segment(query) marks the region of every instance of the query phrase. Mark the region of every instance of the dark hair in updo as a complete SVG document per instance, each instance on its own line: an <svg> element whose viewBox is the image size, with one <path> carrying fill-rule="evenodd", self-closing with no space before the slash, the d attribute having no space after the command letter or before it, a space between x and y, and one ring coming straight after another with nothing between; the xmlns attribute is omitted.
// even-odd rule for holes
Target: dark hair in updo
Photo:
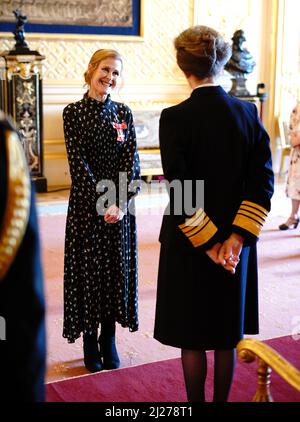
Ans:
<svg viewBox="0 0 300 422"><path fill-rule="evenodd" d="M208 77L215 76L219 74L231 56L231 48L230 46L217 31L209 27L198 25L190 28L184 31L173 41L177 52L176 56L178 65L185 74L192 74L201 79Z"/></svg>

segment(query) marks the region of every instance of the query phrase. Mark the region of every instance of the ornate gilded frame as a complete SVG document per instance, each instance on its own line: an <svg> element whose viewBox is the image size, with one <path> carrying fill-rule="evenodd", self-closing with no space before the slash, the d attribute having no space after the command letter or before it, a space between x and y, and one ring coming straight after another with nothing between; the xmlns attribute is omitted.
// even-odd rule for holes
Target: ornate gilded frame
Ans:
<svg viewBox="0 0 300 422"><path fill-rule="evenodd" d="M129 34L121 35L110 33L112 26L106 35L106 33L85 34L81 33L49 32L45 31L37 32L31 32L29 28L34 26L32 25L26 24L25 28L26 34L26 39L59 39L70 40L93 41L121 41L125 42L140 41L144 41L144 0L133 0L133 19L135 27L139 29L137 34ZM13 33L9 32L14 26L13 22L6 24L4 22L0 22L0 37L7 38L13 38ZM39 25L39 27L45 27L45 25ZM1 32L1 28L6 28L3 30ZM106 27L103 27L104 32ZM116 27L117 30L121 28Z"/></svg>

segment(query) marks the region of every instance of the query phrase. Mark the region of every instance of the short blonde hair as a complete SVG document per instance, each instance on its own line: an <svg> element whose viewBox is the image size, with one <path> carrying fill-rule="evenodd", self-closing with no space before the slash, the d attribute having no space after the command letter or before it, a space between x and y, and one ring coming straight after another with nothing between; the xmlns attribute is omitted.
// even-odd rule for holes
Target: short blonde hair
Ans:
<svg viewBox="0 0 300 422"><path fill-rule="evenodd" d="M192 74L201 79L219 74L222 69L229 59L231 55L231 47L216 30L206 26L199 26L191 27L179 34L179 36L175 38L174 43L176 51L176 56L178 65L185 74Z"/></svg>
<svg viewBox="0 0 300 422"><path fill-rule="evenodd" d="M90 85L92 77L95 71L98 67L100 62L108 58L114 58L120 61L123 69L123 63L121 55L115 50L109 49L98 49L92 56L88 65L88 69L85 71L84 76L85 81L87 85Z"/></svg>

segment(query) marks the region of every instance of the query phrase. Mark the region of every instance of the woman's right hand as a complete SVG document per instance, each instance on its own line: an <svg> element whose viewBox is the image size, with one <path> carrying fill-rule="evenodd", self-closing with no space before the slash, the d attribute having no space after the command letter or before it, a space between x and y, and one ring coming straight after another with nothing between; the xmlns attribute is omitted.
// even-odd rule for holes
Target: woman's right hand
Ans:
<svg viewBox="0 0 300 422"><path fill-rule="evenodd" d="M225 261L219 257L220 251L223 246L223 244L219 242L218 242L211 248L207 250L206 249L206 253L211 260L216 264L218 265L222 265L224 269L229 271L234 274L235 272L235 268L237 264L236 262L229 260L225 260Z"/></svg>
<svg viewBox="0 0 300 422"><path fill-rule="evenodd" d="M124 212L118 207L114 204L108 208L104 216L104 221L107 223L112 224L117 223L117 222L122 220L124 216Z"/></svg>

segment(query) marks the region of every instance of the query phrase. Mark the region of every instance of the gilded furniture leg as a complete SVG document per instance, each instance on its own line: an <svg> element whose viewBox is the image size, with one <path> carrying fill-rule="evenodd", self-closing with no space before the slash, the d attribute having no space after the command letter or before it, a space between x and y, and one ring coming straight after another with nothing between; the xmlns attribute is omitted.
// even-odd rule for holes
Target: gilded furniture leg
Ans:
<svg viewBox="0 0 300 422"><path fill-rule="evenodd" d="M270 392L271 376L272 369L274 371L291 386L300 392L300 371L286 360L277 352L269 346L261 341L248 338L240 341L237 346L237 351L239 359L243 362L249 363L258 360L258 368L257 372L258 376L257 386L257 390L252 400L254 402L274 402Z"/></svg>
<svg viewBox="0 0 300 422"><path fill-rule="evenodd" d="M255 394L252 400L254 402L273 402L273 399L270 392L270 387L271 381L270 376L272 371L270 367L261 359L257 359L259 363L257 372L258 376L257 384L258 384L256 393Z"/></svg>

